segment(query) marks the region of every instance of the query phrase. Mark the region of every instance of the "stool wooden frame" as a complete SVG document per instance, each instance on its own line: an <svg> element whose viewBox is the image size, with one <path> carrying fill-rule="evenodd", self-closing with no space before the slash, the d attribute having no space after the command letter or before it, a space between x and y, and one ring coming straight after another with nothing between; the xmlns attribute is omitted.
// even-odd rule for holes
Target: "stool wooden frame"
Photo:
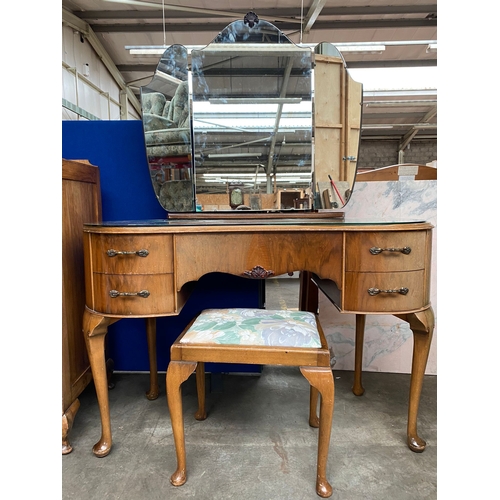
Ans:
<svg viewBox="0 0 500 500"><path fill-rule="evenodd" d="M310 384L309 425L319 428L317 464L316 493L323 498L331 496L332 488L326 477L326 472L334 405L334 381L330 361L330 354L326 340L317 316L316 318L317 327L322 347L284 347L253 345L182 343L181 339L190 328L192 322L177 339L171 347L171 357L166 376L167 397L171 420L177 460L177 468L170 480L174 486L181 486L186 482L187 476L181 384L196 370L196 381L198 400L198 409L195 415L196 420L204 420L207 416L205 406L205 362L299 366L301 372ZM321 396L319 418L317 412L318 396Z"/></svg>

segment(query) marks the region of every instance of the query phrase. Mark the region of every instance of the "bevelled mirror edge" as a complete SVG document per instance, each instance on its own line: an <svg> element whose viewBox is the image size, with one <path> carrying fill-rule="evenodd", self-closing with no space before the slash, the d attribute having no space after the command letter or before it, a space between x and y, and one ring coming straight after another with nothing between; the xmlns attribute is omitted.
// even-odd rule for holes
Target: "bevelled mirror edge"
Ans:
<svg viewBox="0 0 500 500"><path fill-rule="evenodd" d="M147 160L153 189L160 204L167 212L191 212L195 210L194 185L191 139L192 141L190 99L188 53L187 48L181 45L172 45L166 49L160 59L152 79L147 85L142 87L140 92L142 112L142 118Z"/></svg>
<svg viewBox="0 0 500 500"><path fill-rule="evenodd" d="M345 207L352 194L356 178L361 133L363 96L362 84L354 80L351 76L341 52L330 42L320 42L314 49L314 150L315 154L314 169L314 179L317 200L315 206L324 209L336 209ZM332 82L339 83L333 92L331 90Z"/></svg>

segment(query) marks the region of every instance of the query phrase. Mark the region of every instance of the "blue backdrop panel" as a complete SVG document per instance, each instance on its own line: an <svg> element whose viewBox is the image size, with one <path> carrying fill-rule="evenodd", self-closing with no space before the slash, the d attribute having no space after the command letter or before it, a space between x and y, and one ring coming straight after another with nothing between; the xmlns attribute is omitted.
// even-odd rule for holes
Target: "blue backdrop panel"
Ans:
<svg viewBox="0 0 500 500"><path fill-rule="evenodd" d="M100 172L103 220L166 219L166 213L157 200L150 178L145 149L142 122L138 120L127 121L62 121L62 158L67 159L84 159L99 167Z"/></svg>
<svg viewBox="0 0 500 500"><path fill-rule="evenodd" d="M167 215L157 200L151 183L146 157L142 123L138 120L124 121L62 121L62 158L87 160L100 169L103 220L118 220L165 219ZM261 307L263 303L263 282L217 273L212 273L201 278L188 301L178 316L157 318L158 370L166 370L169 360L169 347L195 315L203 309L213 307ZM113 359L115 371L149 371L145 323L143 319L126 318L108 327L108 356ZM248 365L207 365L208 371L260 371L259 367Z"/></svg>

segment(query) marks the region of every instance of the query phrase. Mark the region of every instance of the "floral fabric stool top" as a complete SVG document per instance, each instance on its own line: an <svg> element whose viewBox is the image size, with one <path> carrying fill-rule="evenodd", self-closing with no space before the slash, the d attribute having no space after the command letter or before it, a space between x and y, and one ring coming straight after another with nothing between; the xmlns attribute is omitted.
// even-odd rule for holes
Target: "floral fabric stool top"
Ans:
<svg viewBox="0 0 500 500"><path fill-rule="evenodd" d="M321 347L315 315L309 312L301 311L232 308L228 309L209 309L202 311L180 341L182 343L188 343L277 346L286 347Z"/></svg>

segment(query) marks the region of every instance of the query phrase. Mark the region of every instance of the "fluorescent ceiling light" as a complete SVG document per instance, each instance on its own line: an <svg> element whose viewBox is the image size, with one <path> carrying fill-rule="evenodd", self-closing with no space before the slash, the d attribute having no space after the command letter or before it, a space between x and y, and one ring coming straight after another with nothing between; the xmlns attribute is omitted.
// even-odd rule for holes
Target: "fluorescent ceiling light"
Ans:
<svg viewBox="0 0 500 500"><path fill-rule="evenodd" d="M437 40L405 40L403 41L358 42L348 42L330 43L342 52L349 53L382 53L387 46L427 45L427 52L435 52L437 49ZM274 55L278 47L282 53L290 53L288 52L308 48L313 49L319 44L312 43L297 44L244 44L251 51L258 49L268 51L272 51ZM130 55L158 56L162 55L168 46L153 46L125 46L125 49L130 51ZM210 48L212 52L231 51L231 44L217 44L217 49L215 44L211 44ZM206 45L184 45L189 54L194 50L201 50L207 47ZM238 43L238 51L242 46ZM232 51L237 50L234 47Z"/></svg>
<svg viewBox="0 0 500 500"><path fill-rule="evenodd" d="M134 49L129 49L130 51L130 55L152 56L157 57L157 56L161 56L165 52L166 48L138 48Z"/></svg>
<svg viewBox="0 0 500 500"><path fill-rule="evenodd" d="M287 55L291 53L304 52L312 52L312 47L301 47L293 43L288 44L264 43L213 43L200 50L205 54L212 54L231 55L235 53L239 54L244 53L256 53L269 52L271 56L278 55Z"/></svg>
<svg viewBox="0 0 500 500"><path fill-rule="evenodd" d="M124 46L125 50L128 50L131 55L152 56L162 56L166 49L173 45L165 45L163 46ZM194 50L198 50L203 49L206 45L184 45L189 55Z"/></svg>
<svg viewBox="0 0 500 500"><path fill-rule="evenodd" d="M376 129L383 129L402 128L425 129L433 129L437 128L437 124L427 123L414 124L408 123L404 123L400 124L391 125L381 124L375 124L363 126L361 130Z"/></svg>
<svg viewBox="0 0 500 500"><path fill-rule="evenodd" d="M401 89L385 90L379 90L363 91L363 97L387 97L410 96L433 96L437 94L437 89L405 89L401 83Z"/></svg>
<svg viewBox="0 0 500 500"><path fill-rule="evenodd" d="M414 101L406 100L397 100L393 101L364 101L364 105L368 108L379 107L417 107L428 106L437 104L437 100L412 100Z"/></svg>
<svg viewBox="0 0 500 500"><path fill-rule="evenodd" d="M236 52L241 53L269 52L272 56L287 55L291 53L311 52L312 47L303 47L293 44L266 44L262 43L256 44L247 43L243 44L211 44L210 46L202 45L185 45L189 55L194 51L203 51L203 54L232 55ZM131 55L154 56L161 56L169 46L125 46Z"/></svg>
<svg viewBox="0 0 500 500"><path fill-rule="evenodd" d="M437 124L423 123L419 124L417 124L413 125L413 128L416 129L432 129L437 128Z"/></svg>
<svg viewBox="0 0 500 500"><path fill-rule="evenodd" d="M382 54L385 50L385 45L381 44L376 44L372 45L353 45L337 46L338 50L342 53L357 54Z"/></svg>

